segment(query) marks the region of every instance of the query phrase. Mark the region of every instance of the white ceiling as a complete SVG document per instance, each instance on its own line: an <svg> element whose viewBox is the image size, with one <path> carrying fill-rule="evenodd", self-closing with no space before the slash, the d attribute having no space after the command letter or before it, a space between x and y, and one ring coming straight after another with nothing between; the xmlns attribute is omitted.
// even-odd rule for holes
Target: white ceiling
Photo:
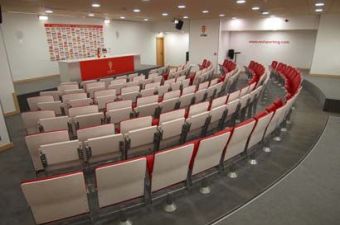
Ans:
<svg viewBox="0 0 340 225"><path fill-rule="evenodd" d="M46 9L52 9L55 15L87 16L90 12L95 14L95 17L100 18L118 19L123 15L127 20L142 21L146 18L152 21L170 20L175 17L179 17L188 16L192 19L213 18L218 18L220 14L225 14L226 17L257 17L261 16L261 11L269 11L271 15L286 17L300 15L315 15L315 2L325 2L324 13L340 13L340 0L251 0L247 0L245 4L236 4L236 0L148 0L150 1L140 0L0 0L0 4L2 5L3 11L10 11L43 14ZM92 1L98 1L101 5L100 9L91 7ZM262 8L258 11L251 11L252 6L258 6ZM187 7L183 9L176 8L179 4L183 4ZM142 12L136 13L132 11L137 7ZM202 10L209 10L209 13L203 15ZM166 12L170 15L165 17L160 14Z"/></svg>

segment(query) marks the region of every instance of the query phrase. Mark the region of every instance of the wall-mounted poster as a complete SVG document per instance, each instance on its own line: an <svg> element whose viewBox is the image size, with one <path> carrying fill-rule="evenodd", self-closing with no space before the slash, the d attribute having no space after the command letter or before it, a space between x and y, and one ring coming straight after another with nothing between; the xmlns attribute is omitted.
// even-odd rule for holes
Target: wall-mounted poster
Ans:
<svg viewBox="0 0 340 225"><path fill-rule="evenodd" d="M49 49L50 60L55 61L71 59L75 59L92 57L96 56L97 50L99 48L104 48L103 26L99 25L85 25L63 24L45 24L45 27Z"/></svg>

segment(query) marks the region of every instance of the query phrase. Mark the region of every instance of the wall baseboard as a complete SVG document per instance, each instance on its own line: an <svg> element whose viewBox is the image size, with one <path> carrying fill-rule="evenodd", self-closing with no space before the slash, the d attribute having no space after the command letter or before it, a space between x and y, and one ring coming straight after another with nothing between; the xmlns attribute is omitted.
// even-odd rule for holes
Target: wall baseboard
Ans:
<svg viewBox="0 0 340 225"><path fill-rule="evenodd" d="M340 79L340 73L339 75L325 74L309 74L309 76L316 77L331 78L333 78Z"/></svg>
<svg viewBox="0 0 340 225"><path fill-rule="evenodd" d="M14 111L10 112L4 113L4 117L9 117L19 114L19 112L17 111Z"/></svg>
<svg viewBox="0 0 340 225"><path fill-rule="evenodd" d="M30 83L36 81L47 79L55 77L60 77L60 74L55 74L51 75L43 76L27 79L13 81L14 85L15 84Z"/></svg>
<svg viewBox="0 0 340 225"><path fill-rule="evenodd" d="M15 146L14 145L11 141L11 143L0 146L0 152L3 152L11 149Z"/></svg>
<svg viewBox="0 0 340 225"><path fill-rule="evenodd" d="M16 115L20 113L20 109L16 93L14 92L13 91L12 96L15 107L15 111L4 113L4 117L8 117Z"/></svg>

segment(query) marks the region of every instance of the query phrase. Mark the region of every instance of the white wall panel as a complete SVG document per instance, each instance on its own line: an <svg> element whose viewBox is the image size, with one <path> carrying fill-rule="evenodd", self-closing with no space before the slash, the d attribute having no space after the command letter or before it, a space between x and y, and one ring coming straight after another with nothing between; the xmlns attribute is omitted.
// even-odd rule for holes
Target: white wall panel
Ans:
<svg viewBox="0 0 340 225"><path fill-rule="evenodd" d="M201 63L204 58L210 59L215 66L217 65L218 59L219 35L220 25L220 21L217 19L210 19L206 20L190 20L189 46L190 58L190 62L196 64ZM207 30L207 37L201 37L202 32L202 26L206 26Z"/></svg>
<svg viewBox="0 0 340 225"><path fill-rule="evenodd" d="M187 63L186 62L186 53L189 49L189 35L188 33L180 32L173 33L172 31L171 33L166 33L164 38L165 44L165 50L164 48L165 54L165 64L168 65L174 65L174 66Z"/></svg>
<svg viewBox="0 0 340 225"><path fill-rule="evenodd" d="M5 48L2 36L3 37L2 32L0 35L0 91L0 100L3 107L4 114L5 113L7 113L12 112L16 110L15 105L12 94L14 93L14 88L10 71L10 69L7 58Z"/></svg>
<svg viewBox="0 0 340 225"><path fill-rule="evenodd" d="M300 68L310 68L311 66L313 55L316 36L316 31L310 30L306 30L304 31L250 31L230 32L230 38L225 38L225 42L229 40L229 44L224 43L223 45L225 54L228 49L224 46L228 46L242 53L237 57L237 62L242 65L248 65L249 61L253 59L265 64L269 65L273 59L290 64ZM223 35L228 36L228 31ZM279 44L279 41L285 42Z"/></svg>
<svg viewBox="0 0 340 225"><path fill-rule="evenodd" d="M1 104L0 106L0 138L1 136L0 143L0 147L10 144L10 140L6 124L5 123L3 112L1 108Z"/></svg>
<svg viewBox="0 0 340 225"><path fill-rule="evenodd" d="M322 15L318 32L317 36L313 62L311 70L311 74L328 75L335 75L340 76L340 31L340 25L339 23L340 19L340 15Z"/></svg>
<svg viewBox="0 0 340 225"><path fill-rule="evenodd" d="M221 20L221 31L247 31L254 30L252 31L269 30L314 30L318 29L319 18L316 14L315 16L306 16L288 17L288 22L285 21L286 18L272 17L265 17L257 19L252 18L252 19L246 18L248 19L240 18L234 19L228 18Z"/></svg>

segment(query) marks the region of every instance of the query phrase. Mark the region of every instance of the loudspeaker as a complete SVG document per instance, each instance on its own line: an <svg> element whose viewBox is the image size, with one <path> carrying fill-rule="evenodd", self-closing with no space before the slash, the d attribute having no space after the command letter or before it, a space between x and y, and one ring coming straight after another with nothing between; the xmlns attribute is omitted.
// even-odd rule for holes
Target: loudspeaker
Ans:
<svg viewBox="0 0 340 225"><path fill-rule="evenodd" d="M183 26L184 22L182 20L178 20L178 23L176 25L176 29L181 30Z"/></svg>
<svg viewBox="0 0 340 225"><path fill-rule="evenodd" d="M189 60L189 52L187 50L186 55L186 62L190 61Z"/></svg>
<svg viewBox="0 0 340 225"><path fill-rule="evenodd" d="M228 58L233 59L234 59L235 51L234 49L229 49L227 55Z"/></svg>
<svg viewBox="0 0 340 225"><path fill-rule="evenodd" d="M2 13L1 4L0 7L0 24L2 24Z"/></svg>

